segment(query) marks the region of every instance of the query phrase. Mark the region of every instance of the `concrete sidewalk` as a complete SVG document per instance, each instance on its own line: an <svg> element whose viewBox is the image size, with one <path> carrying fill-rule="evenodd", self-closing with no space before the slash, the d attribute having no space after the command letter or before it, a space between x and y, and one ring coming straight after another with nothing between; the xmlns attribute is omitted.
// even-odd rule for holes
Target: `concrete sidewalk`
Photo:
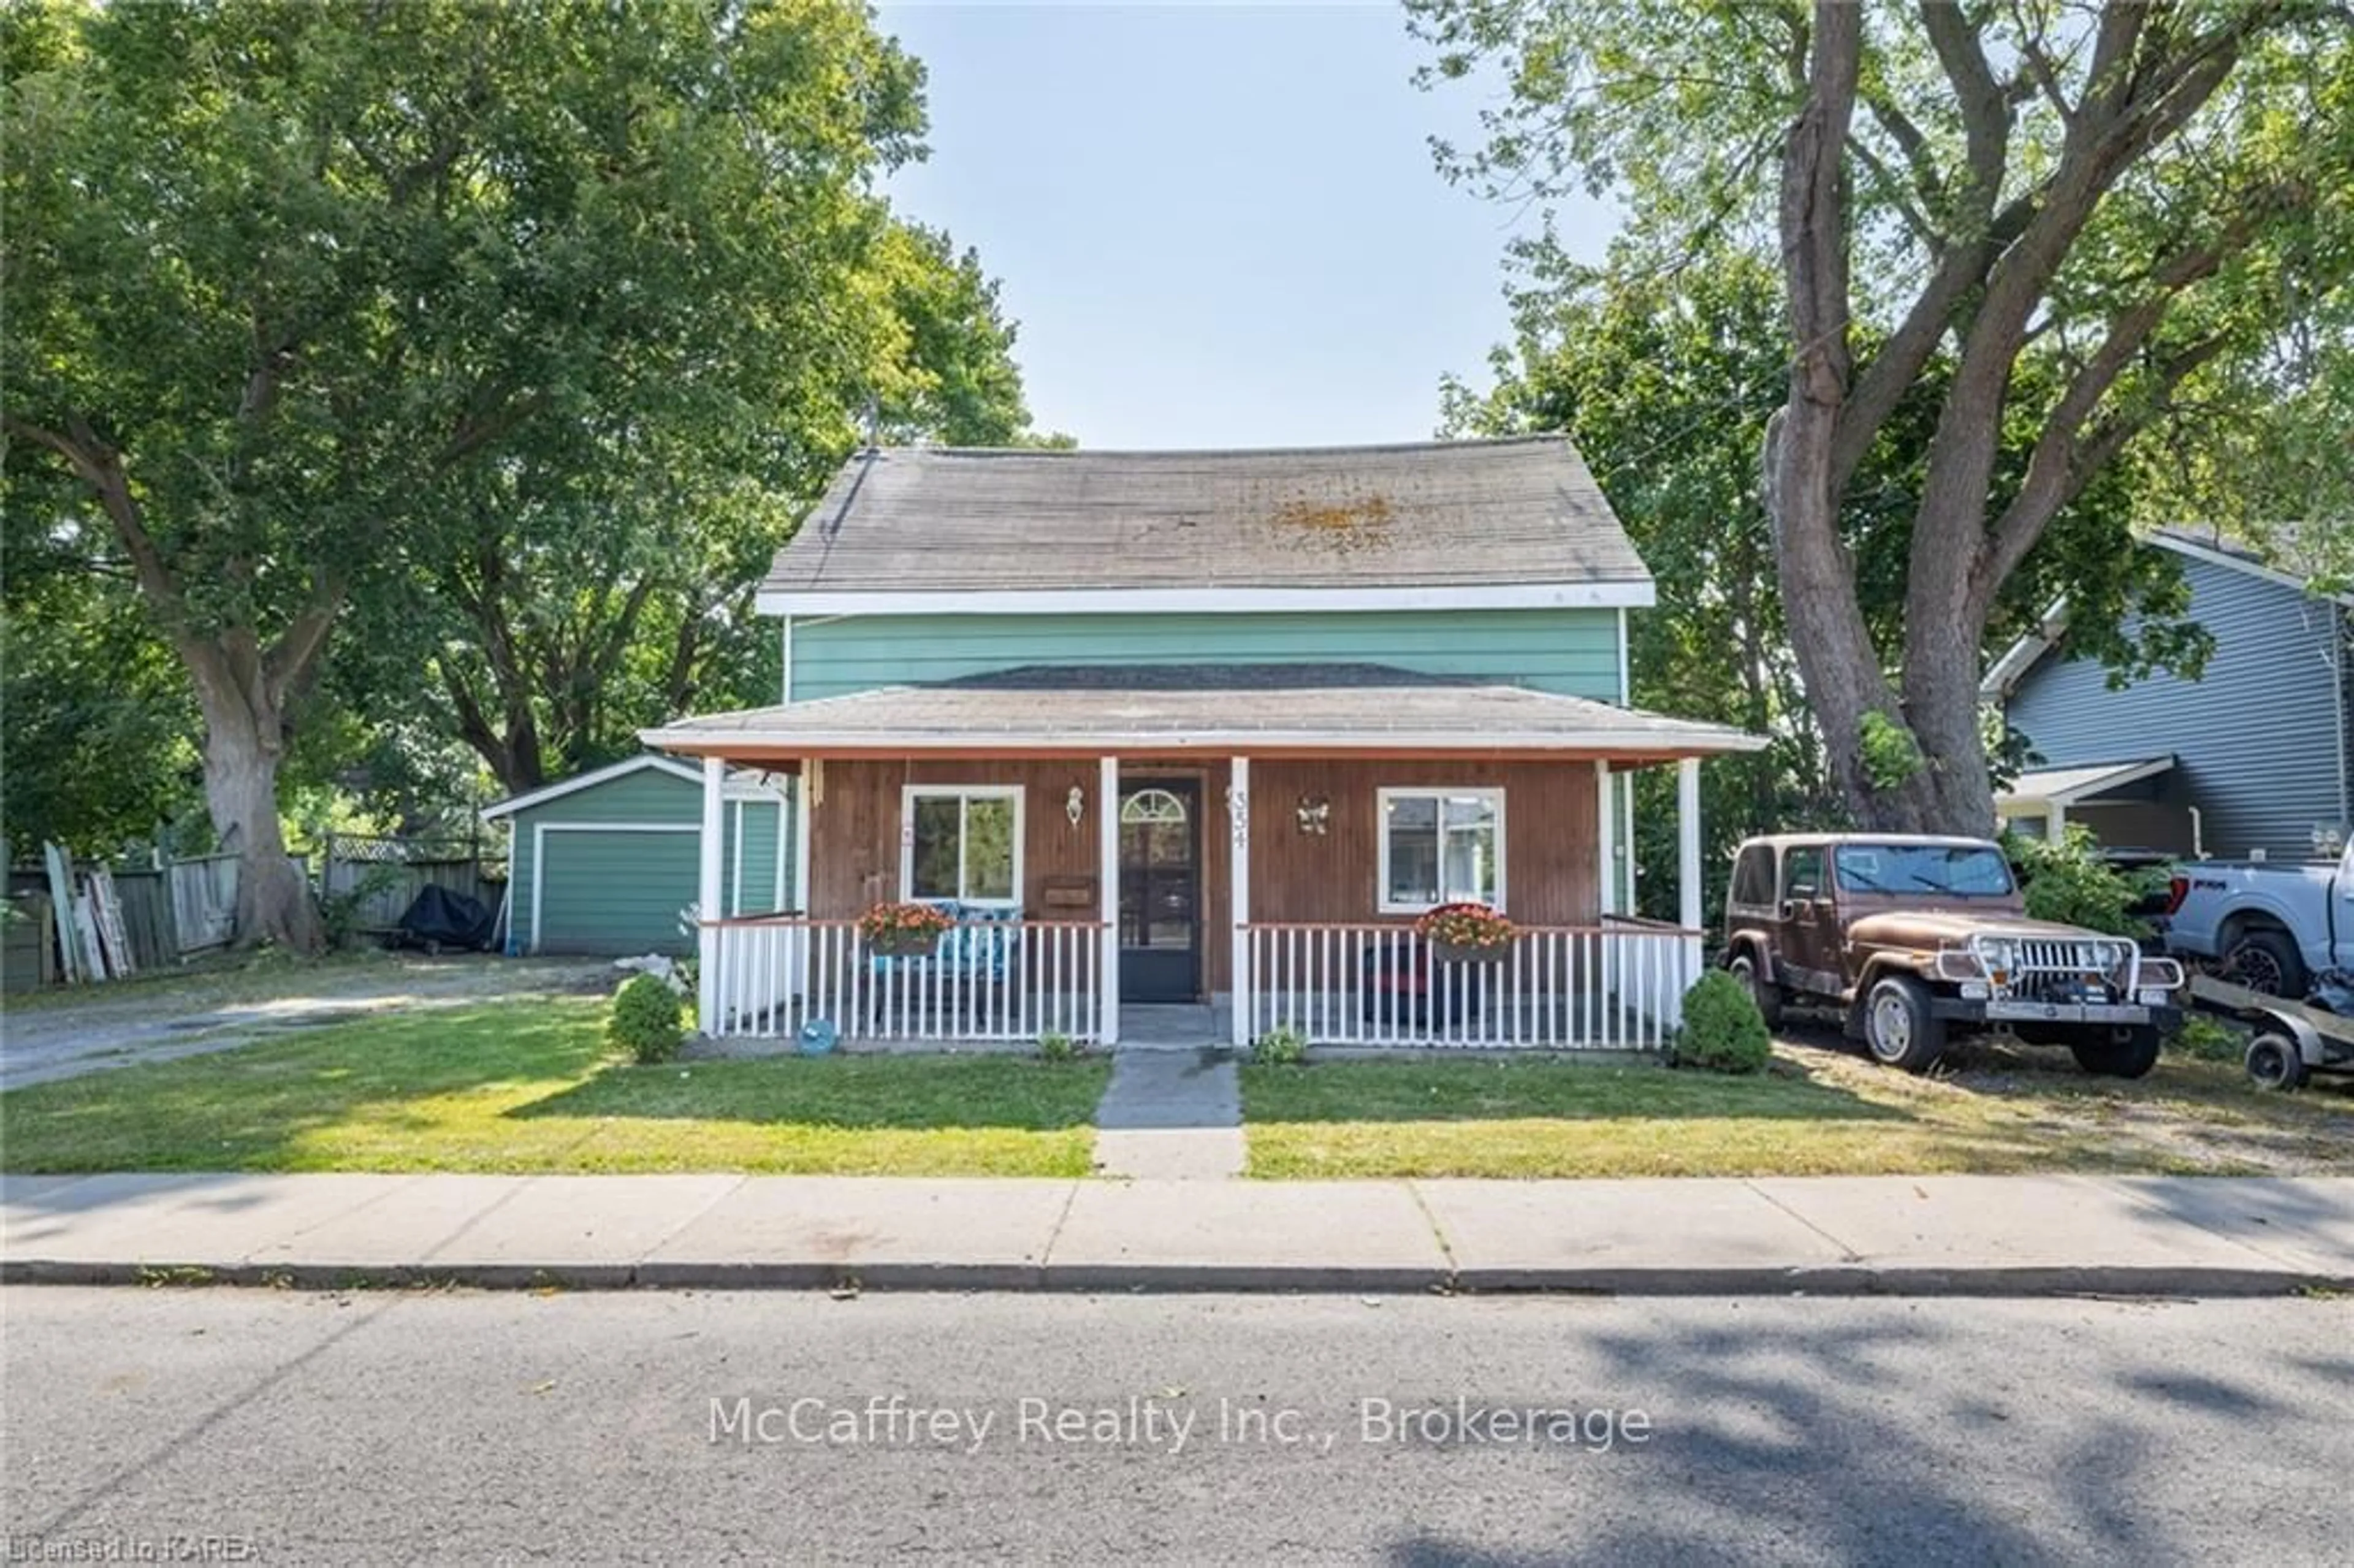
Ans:
<svg viewBox="0 0 2354 1568"><path fill-rule="evenodd" d="M958 1288L1081 1290L1576 1291L1634 1294L2260 1294L2354 1285L2354 1179L1953 1177L1308 1182L749 1177L732 1175L587 1176L111 1174L0 1177L0 1282L278 1282L320 1287L443 1281L476 1286Z"/></svg>

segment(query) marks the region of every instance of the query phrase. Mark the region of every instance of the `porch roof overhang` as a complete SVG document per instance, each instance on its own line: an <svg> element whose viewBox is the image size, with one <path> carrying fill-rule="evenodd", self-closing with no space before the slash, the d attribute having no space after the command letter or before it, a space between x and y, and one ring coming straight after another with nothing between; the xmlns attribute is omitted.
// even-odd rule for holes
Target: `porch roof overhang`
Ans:
<svg viewBox="0 0 2354 1568"><path fill-rule="evenodd" d="M1734 728L1475 679L1442 677L1366 664L1039 666L933 684L893 686L787 705L704 715L642 732L645 744L673 753L748 760L854 756L963 755L1098 756L1102 755L1571 756L1649 762L1761 749L1767 739Z"/></svg>
<svg viewBox="0 0 2354 1568"><path fill-rule="evenodd" d="M2021 774L2009 789L1998 793L1994 800L1999 810L2030 806L2065 807L2094 802L2109 792L2155 777L2173 768L2176 758L2170 753L2162 757L2117 762L2042 769Z"/></svg>

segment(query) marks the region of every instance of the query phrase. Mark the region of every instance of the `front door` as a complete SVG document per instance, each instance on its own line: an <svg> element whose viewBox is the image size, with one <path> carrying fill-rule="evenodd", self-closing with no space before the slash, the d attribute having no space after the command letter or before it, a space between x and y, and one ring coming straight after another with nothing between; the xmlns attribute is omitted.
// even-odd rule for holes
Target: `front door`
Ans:
<svg viewBox="0 0 2354 1568"><path fill-rule="evenodd" d="M1198 997L1200 978L1199 869L1199 781L1194 779L1138 780L1124 782L1119 800L1120 996L1129 1002L1192 1002Z"/></svg>

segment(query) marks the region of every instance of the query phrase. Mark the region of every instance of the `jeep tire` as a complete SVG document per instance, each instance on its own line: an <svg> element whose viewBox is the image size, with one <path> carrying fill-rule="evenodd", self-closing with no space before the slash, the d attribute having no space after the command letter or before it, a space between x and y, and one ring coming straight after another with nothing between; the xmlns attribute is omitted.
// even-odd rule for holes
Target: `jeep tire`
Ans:
<svg viewBox="0 0 2354 1568"><path fill-rule="evenodd" d="M1778 1026L1784 1003L1784 989L1767 979L1757 948L1744 945L1731 955L1726 964L1727 971L1748 990L1769 1030Z"/></svg>
<svg viewBox="0 0 2354 1568"><path fill-rule="evenodd" d="M2071 1046L2079 1066L2090 1074L2130 1079L2145 1077L2156 1065L2161 1050L2161 1033L2155 1025L2141 1025L2079 1036Z"/></svg>
<svg viewBox="0 0 2354 1568"><path fill-rule="evenodd" d="M1873 982L1866 995L1862 1010L1862 1035L1867 1050L1880 1064L1916 1073L1925 1070L1942 1054L1946 1042L1946 1022L1934 1016L1928 987L1910 975L1887 975Z"/></svg>

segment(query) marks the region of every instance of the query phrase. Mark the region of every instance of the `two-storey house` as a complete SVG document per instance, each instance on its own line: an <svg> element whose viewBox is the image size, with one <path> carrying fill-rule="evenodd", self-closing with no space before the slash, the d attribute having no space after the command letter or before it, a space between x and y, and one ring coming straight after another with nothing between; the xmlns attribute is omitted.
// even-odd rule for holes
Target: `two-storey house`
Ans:
<svg viewBox="0 0 2354 1568"><path fill-rule="evenodd" d="M1659 1043L1699 963L1698 765L1764 741L1628 706L1626 617L1653 602L1653 581L1576 452L1556 438L1331 450L1208 452L879 450L854 456L773 566L757 606L777 620L786 673L776 706L695 716L645 733L650 747L702 764L700 1014L707 1033L1017 1040L1052 1032L1108 1044L1172 1027L1244 1043L1281 1026L1325 1042L1606 1045ZM1681 922L1658 926L1621 916L1628 770L1681 768ZM779 913L729 914L728 814L750 779L784 790L790 889ZM1479 962L1445 957L1414 932L1418 916L1458 901L1501 909L1521 929L1509 949ZM922 955L882 953L857 930L861 914L892 901L934 902L961 925Z"/></svg>

